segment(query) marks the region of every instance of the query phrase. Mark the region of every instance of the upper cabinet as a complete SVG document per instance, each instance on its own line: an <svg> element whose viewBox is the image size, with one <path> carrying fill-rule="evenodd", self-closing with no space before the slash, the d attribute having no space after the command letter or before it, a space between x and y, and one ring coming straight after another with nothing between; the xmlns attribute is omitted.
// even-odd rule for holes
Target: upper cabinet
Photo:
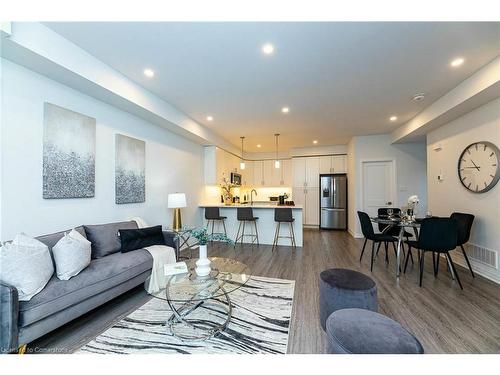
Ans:
<svg viewBox="0 0 500 375"><path fill-rule="evenodd" d="M306 187L319 187L319 176L320 161L319 157L309 157L307 158L306 159Z"/></svg>
<svg viewBox="0 0 500 375"><path fill-rule="evenodd" d="M292 159L293 181L293 187L305 187L306 181L305 171L306 169L306 158L294 158Z"/></svg>
<svg viewBox="0 0 500 375"><path fill-rule="evenodd" d="M298 157L291 159L284 159L280 160L280 168L275 168L275 160L265 160L245 161L245 169L241 170L239 157L214 146L207 146L204 148L205 158L204 163L205 183L209 185L217 185L221 183L223 176L229 179L232 172L240 173L242 176L242 185L250 187L290 187L313 188L319 187L319 174L343 173L347 173L347 161L346 155L336 155L305 157Z"/></svg>
<svg viewBox="0 0 500 375"><path fill-rule="evenodd" d="M293 158L292 165L293 163L293 187L319 187L320 161L320 157L303 157L301 158Z"/></svg>
<svg viewBox="0 0 500 375"><path fill-rule="evenodd" d="M319 163L319 170L320 174L342 173L346 173L347 169L346 161L346 155L330 155L326 156L321 156Z"/></svg>
<svg viewBox="0 0 500 375"><path fill-rule="evenodd" d="M219 185L224 177L230 179L231 173L241 173L239 164L240 162L240 158L223 150L223 149L213 146L204 146L204 173L205 183L209 185Z"/></svg>
<svg viewBox="0 0 500 375"><path fill-rule="evenodd" d="M293 160L287 159L283 160L281 160L281 176L279 185L281 186L292 187L293 180L292 161Z"/></svg>

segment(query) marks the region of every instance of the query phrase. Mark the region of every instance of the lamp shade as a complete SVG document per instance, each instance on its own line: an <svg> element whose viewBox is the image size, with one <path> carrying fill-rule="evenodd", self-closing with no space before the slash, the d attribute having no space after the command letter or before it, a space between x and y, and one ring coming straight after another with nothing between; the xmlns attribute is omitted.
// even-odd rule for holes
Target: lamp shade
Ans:
<svg viewBox="0 0 500 375"><path fill-rule="evenodd" d="M168 207L171 208L181 208L186 207L186 198L185 193L174 193L168 195Z"/></svg>

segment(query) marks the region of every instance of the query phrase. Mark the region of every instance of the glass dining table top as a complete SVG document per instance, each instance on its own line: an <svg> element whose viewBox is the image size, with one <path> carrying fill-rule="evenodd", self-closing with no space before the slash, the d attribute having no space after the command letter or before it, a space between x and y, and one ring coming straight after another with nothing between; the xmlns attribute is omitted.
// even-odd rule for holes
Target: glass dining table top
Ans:
<svg viewBox="0 0 500 375"><path fill-rule="evenodd" d="M203 301L208 299L220 297L237 289L246 284L250 277L250 270L248 266L234 259L217 257L210 257L212 271L207 277L198 277L195 270L197 259L191 259L186 261L188 272L167 277L166 282L164 287L153 293L149 293L154 297L175 302L194 301ZM145 281L145 289L148 290L149 278Z"/></svg>
<svg viewBox="0 0 500 375"><path fill-rule="evenodd" d="M416 218L415 220L411 220L403 219L399 217L395 216L391 217L387 216L378 216L376 217L370 217L371 221L376 223L390 225L390 226L409 227L419 227L423 218Z"/></svg>

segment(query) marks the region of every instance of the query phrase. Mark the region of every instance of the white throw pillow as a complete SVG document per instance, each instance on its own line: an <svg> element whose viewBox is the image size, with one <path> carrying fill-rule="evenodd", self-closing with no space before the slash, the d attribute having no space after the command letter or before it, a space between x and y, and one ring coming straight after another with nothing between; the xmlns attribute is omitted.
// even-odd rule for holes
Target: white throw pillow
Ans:
<svg viewBox="0 0 500 375"><path fill-rule="evenodd" d="M20 301L28 301L43 289L54 273L54 269L51 256L48 248L45 244L22 233L16 236L12 242L4 244L0 249L0 280L5 283L17 288Z"/></svg>
<svg viewBox="0 0 500 375"><path fill-rule="evenodd" d="M53 254L56 267L56 271L57 277L61 280L68 280L72 277L77 275L90 264L91 258L91 242L89 241L77 231L74 228L69 234L65 234L52 249Z"/></svg>

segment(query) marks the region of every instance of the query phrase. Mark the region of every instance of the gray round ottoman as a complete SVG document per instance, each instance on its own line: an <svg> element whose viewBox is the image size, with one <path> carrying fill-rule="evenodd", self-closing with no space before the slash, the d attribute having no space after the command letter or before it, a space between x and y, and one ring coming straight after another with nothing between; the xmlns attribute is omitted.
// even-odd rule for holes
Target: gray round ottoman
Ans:
<svg viewBox="0 0 500 375"><path fill-rule="evenodd" d="M424 349L417 339L397 322L381 314L371 311L363 309L354 308L339 310L330 315L327 321L328 353L341 354L424 354Z"/></svg>
<svg viewBox="0 0 500 375"><path fill-rule="evenodd" d="M336 268L326 270L320 273L320 319L323 330L326 330L326 321L333 312L341 309L350 308L360 308L374 311L378 311L377 290L375 282L369 277L359 272L347 269Z"/></svg>

